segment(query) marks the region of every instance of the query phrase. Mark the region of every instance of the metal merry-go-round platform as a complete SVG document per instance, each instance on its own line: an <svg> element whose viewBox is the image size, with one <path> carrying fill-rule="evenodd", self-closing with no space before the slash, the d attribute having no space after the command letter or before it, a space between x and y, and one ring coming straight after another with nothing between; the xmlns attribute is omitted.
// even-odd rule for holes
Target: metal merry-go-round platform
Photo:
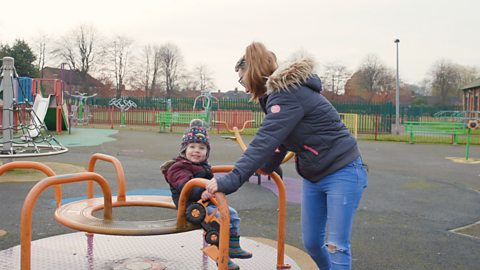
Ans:
<svg viewBox="0 0 480 270"><path fill-rule="evenodd" d="M81 232L59 235L38 240L32 242L32 270L87 269L137 270L186 269L200 269L204 270L217 269L216 263L201 251L205 244L203 238L201 229L183 233L154 236L114 236L94 234L88 234ZM236 259L232 260L243 269L275 269L277 249L259 241L243 237L241 246L254 254L252 259ZM0 251L0 270L15 270L20 269L20 245ZM301 269L291 257L285 255L285 263L290 265L292 269Z"/></svg>

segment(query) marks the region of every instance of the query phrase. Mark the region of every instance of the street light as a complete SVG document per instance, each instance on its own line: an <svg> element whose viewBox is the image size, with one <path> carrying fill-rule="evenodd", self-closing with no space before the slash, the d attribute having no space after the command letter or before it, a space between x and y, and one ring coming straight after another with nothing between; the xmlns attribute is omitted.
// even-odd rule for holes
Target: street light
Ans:
<svg viewBox="0 0 480 270"><path fill-rule="evenodd" d="M400 131L400 123L399 114L400 100L399 95L400 97L399 80L399 44L400 40L399 39L395 39L396 47L396 117L395 121L396 125L395 124L396 130L396 134L399 135Z"/></svg>

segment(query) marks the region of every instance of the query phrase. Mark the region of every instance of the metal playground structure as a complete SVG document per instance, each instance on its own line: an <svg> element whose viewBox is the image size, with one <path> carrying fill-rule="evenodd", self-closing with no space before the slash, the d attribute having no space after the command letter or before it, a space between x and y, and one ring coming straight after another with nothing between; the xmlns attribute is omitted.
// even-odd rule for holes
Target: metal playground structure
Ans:
<svg viewBox="0 0 480 270"><path fill-rule="evenodd" d="M89 95L85 93L76 92L76 94L71 94L67 93L67 95L75 101L70 105L70 109L69 118L71 123L77 125L87 125L92 116L87 102L89 98L94 98L97 94Z"/></svg>
<svg viewBox="0 0 480 270"><path fill-rule="evenodd" d="M137 108L137 104L135 102L124 97L121 97L117 98L112 98L109 102L109 106L111 106L120 109L121 113L121 127L125 127L125 112L129 110L131 108Z"/></svg>
<svg viewBox="0 0 480 270"><path fill-rule="evenodd" d="M43 163L27 161L16 161L0 166L0 175L12 169L34 169L44 173L48 176L36 184L30 191L25 199L22 209L20 225L21 229L20 264L20 270L30 270L32 266L50 269L71 268L69 262L73 259L68 256L53 264L44 256L36 256L39 261L32 261L32 218L34 206L40 194L50 187L55 187L55 194L56 208L54 217L57 222L69 228L87 233L87 260L91 263L89 269L95 269L93 255L93 240L94 234L125 236L165 235L183 233L201 228L205 230L204 238L207 245L202 250L204 254L212 259L217 265L219 269L224 270L228 269L229 253L229 231L230 220L227 199L223 193L217 193L211 202L217 206L217 211L211 214L206 214L205 204L200 202L187 207L187 203L191 190L196 187L206 187L207 179L196 178L188 181L181 193L176 219L141 221L127 221L113 218L113 208L142 206L175 209L174 205L170 196L145 195L126 195L126 177L122 166L119 160L113 156L97 153L91 156L88 166L88 172L63 175L56 175L52 169ZM291 265L285 263L286 190L282 180L276 173L270 175L277 185L279 191L278 202L278 231L276 269L290 269ZM62 186L76 182L87 182L87 199L79 200L62 205ZM110 185L103 176L95 172L95 167L100 160L111 164L115 170L117 178L117 195L113 197ZM234 166L212 166L213 173L226 173L232 170ZM94 199L94 183L100 187L102 196ZM171 250L177 248L170 243L165 245ZM184 261L188 261L188 255L182 251ZM95 216L95 212L103 210L103 215ZM164 259L168 257L171 252L166 252ZM143 269L166 269L162 268L140 268ZM129 269L141 269L139 268L125 268ZM189 269L200 269L196 267Z"/></svg>
<svg viewBox="0 0 480 270"><path fill-rule="evenodd" d="M26 86L18 82L18 77L14 65L14 59L10 57L4 57L2 66L0 69L0 80L1 78L0 90L3 94L2 136L0 140L1 149L0 158L8 158L8 161L16 157L30 157L51 155L64 153L68 151L48 130L44 120L46 114L50 103L50 98L42 99L38 97L32 107L25 89ZM62 100L57 98L54 102L55 103L57 131L62 125L61 121L62 117ZM25 99L19 102L18 98Z"/></svg>

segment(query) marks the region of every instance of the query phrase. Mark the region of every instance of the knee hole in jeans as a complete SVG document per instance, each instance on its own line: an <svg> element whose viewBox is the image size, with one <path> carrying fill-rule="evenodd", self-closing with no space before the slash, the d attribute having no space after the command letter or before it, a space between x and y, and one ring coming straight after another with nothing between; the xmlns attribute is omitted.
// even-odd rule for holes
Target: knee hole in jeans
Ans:
<svg viewBox="0 0 480 270"><path fill-rule="evenodd" d="M346 253L347 250L343 248L339 247L337 247L337 245L333 243L330 242L326 244L326 246L330 254L331 253L342 252Z"/></svg>

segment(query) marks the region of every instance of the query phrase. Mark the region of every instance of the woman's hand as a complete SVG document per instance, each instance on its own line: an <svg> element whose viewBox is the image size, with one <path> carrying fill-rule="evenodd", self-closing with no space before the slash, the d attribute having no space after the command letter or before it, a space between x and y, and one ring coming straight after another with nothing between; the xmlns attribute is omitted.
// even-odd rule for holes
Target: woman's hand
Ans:
<svg viewBox="0 0 480 270"><path fill-rule="evenodd" d="M208 200L212 197L214 196L206 190L202 192L201 197L202 201L206 201Z"/></svg>
<svg viewBox="0 0 480 270"><path fill-rule="evenodd" d="M208 183L206 186L206 190L211 194L213 194L217 192L218 191L218 187L217 180L214 178L212 178Z"/></svg>

